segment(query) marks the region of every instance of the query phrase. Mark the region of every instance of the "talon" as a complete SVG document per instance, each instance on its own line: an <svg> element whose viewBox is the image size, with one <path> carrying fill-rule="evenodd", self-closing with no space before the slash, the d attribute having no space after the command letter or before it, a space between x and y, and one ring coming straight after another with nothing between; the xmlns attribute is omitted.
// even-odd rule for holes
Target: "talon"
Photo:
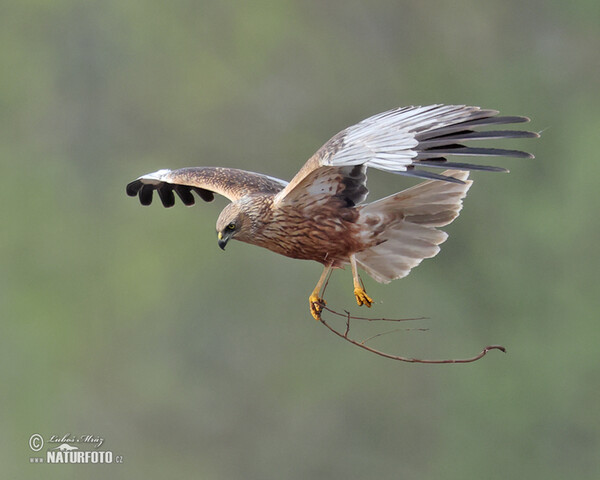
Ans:
<svg viewBox="0 0 600 480"><path fill-rule="evenodd" d="M367 295L366 291L362 288L355 288L354 291L354 295L355 295L358 306L360 306L364 305L370 308L372 306L373 302L372 298Z"/></svg>
<svg viewBox="0 0 600 480"><path fill-rule="evenodd" d="M309 298L310 311L315 320L320 321L323 308L326 304L325 300L319 298L317 294L312 294Z"/></svg>

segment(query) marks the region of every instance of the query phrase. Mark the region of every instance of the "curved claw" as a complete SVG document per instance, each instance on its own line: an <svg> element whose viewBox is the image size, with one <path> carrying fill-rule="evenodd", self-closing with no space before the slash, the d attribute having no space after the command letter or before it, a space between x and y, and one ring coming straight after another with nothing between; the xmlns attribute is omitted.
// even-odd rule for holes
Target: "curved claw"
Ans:
<svg viewBox="0 0 600 480"><path fill-rule="evenodd" d="M363 288L358 287L354 289L354 295L355 295L358 306L360 306L364 305L370 308L371 307L373 303L373 298L369 297L364 288Z"/></svg>
<svg viewBox="0 0 600 480"><path fill-rule="evenodd" d="M321 313L323 308L326 304L326 302L316 294L313 293L309 298L309 303L311 315L316 319L314 320L321 321Z"/></svg>

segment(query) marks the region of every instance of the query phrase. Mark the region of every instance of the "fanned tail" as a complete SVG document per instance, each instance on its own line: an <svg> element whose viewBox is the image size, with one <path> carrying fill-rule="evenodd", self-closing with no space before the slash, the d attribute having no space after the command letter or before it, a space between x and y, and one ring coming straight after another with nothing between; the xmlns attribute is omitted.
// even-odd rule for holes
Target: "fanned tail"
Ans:
<svg viewBox="0 0 600 480"><path fill-rule="evenodd" d="M356 254L358 265L377 281L383 283L405 276L424 259L434 257L440 250L439 245L447 239L448 234L436 228L449 224L458 216L462 206L462 200L473 182L468 179L468 171L447 170L441 174L460 181L461 183L436 180L430 180L398 193L362 207L359 221L369 226L368 230L375 238L378 244Z"/></svg>

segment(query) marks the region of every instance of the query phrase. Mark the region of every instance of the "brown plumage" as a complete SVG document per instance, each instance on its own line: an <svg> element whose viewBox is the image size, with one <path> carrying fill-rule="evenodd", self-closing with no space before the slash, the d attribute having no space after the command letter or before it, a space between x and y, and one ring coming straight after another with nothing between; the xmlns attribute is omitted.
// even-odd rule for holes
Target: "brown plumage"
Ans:
<svg viewBox="0 0 600 480"><path fill-rule="evenodd" d="M464 197L472 182L467 180L469 170L508 171L503 168L447 161L447 157L476 155L533 158L529 153L513 150L468 147L459 143L467 140L538 137L537 133L518 130L475 130L479 127L527 122L527 117L499 117L498 112L477 107L433 105L426 107L405 107L378 114L338 133L311 157L289 183L266 175L222 167L199 167L158 171L141 177L127 185L127 195L139 197L142 205L150 205L154 189L166 208L174 205L176 192L185 205L194 205L194 191L205 201L212 201L216 192L232 201L223 209L217 221L219 245L223 249L231 238L260 246L289 257L317 261L326 267L309 299L311 313L318 320L324 303L320 291L332 268L352 267L355 296L358 304L371 306L372 300L365 292L357 272L359 266L376 280L385 283L404 276L424 259L435 256L447 235L436 228L449 224L459 213ZM366 172L368 166L393 173L424 178L429 180L404 191L369 204L362 204L367 197ZM450 168L439 174L421 167Z"/></svg>

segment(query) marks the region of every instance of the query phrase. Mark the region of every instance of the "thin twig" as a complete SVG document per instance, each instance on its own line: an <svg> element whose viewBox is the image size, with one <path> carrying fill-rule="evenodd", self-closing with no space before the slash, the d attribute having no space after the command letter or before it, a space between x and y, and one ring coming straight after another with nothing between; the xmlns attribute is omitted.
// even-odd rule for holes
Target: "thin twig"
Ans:
<svg viewBox="0 0 600 480"><path fill-rule="evenodd" d="M334 328L321 317L320 322L324 324L327 328L341 338L359 347L377 355L394 360L412 363L441 364L460 363L469 363L474 362L482 358L491 350L499 350L506 353L505 347L498 345L491 345L486 347L478 354L472 357L461 359L421 359L390 354L373 348L367 345L366 342L372 339L393 332L386 332L374 335L360 342L349 337L351 319L358 319L374 321L393 321L418 320L416 319L371 319L360 317L352 317L348 311L345 316L323 305L323 309L328 311L336 315L346 317L346 328L344 334Z"/></svg>
<svg viewBox="0 0 600 480"><path fill-rule="evenodd" d="M427 331L430 329L424 328L408 328L404 329L399 328L391 330L385 332L381 332L371 336L365 339L360 342L359 343L363 345L367 342L375 338L394 333L401 331ZM347 329L345 335L349 334L349 329Z"/></svg>
<svg viewBox="0 0 600 480"><path fill-rule="evenodd" d="M393 333L400 331L402 329L396 329L388 331L379 333L371 336L360 342L361 345L363 345L367 342L375 338L379 337Z"/></svg>
<svg viewBox="0 0 600 480"><path fill-rule="evenodd" d="M321 309L326 310L335 315L346 318L348 320L359 320L371 322L399 322L410 321L423 320L430 319L427 317L401 318L382 318L360 317L350 315L350 312L346 310L342 313L336 311L330 308L323 304Z"/></svg>
<svg viewBox="0 0 600 480"><path fill-rule="evenodd" d="M321 305L321 311L328 311L334 315L346 318L344 334L330 326L321 316L319 321L339 337L358 347L380 356L394 360L411 363L440 364L471 363L483 358L490 350L499 350L505 353L507 349L500 345L491 345L486 347L478 354L472 357L461 359L421 359L390 354L378 350L366 345L366 342L381 336L398 331L399 329L374 335L360 342L349 337L351 320L359 320L372 322L376 321L389 322L398 322L420 320L427 319L427 317L408 318L400 319L359 317L352 316L349 311L344 310L344 314L327 307L324 302ZM328 285L331 272L330 272L321 291L322 298Z"/></svg>

